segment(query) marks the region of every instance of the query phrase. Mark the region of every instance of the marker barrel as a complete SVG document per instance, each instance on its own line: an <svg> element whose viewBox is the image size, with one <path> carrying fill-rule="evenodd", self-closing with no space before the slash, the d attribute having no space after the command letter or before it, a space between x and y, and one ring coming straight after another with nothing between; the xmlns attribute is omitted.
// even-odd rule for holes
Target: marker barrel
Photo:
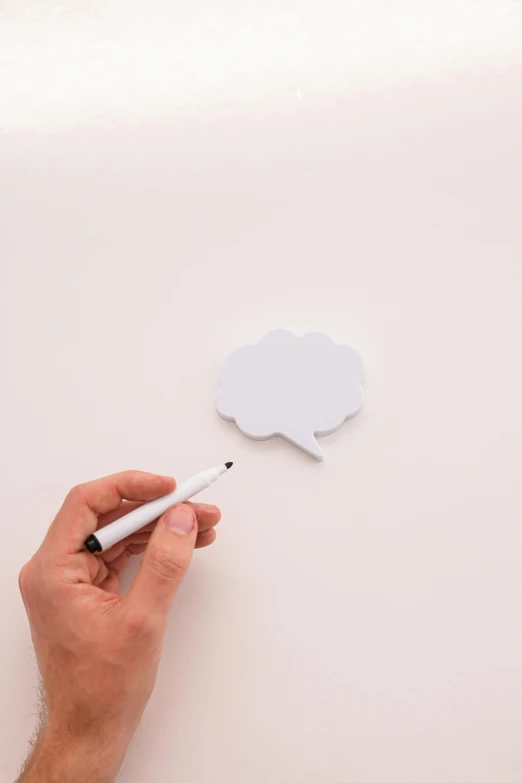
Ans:
<svg viewBox="0 0 522 783"><path fill-rule="evenodd" d="M148 524L156 520L172 506L177 504L182 503L209 486L227 471L227 467L223 465L195 475L178 486L173 492L150 502L146 503L130 512L114 522L99 530L84 543L86 547L90 552L102 551L107 549Z"/></svg>

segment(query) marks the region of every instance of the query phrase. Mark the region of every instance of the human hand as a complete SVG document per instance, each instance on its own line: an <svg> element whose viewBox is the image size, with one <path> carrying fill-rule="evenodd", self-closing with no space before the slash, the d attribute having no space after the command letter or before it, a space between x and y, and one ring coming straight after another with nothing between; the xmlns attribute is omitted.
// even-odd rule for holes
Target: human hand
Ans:
<svg viewBox="0 0 522 783"><path fill-rule="evenodd" d="M58 780L62 783L112 783L153 689L162 647L163 634L172 600L190 564L193 548L212 544L221 512L214 506L187 503L170 509L156 522L96 556L82 549L84 541L94 532L138 505L173 491L175 479L130 470L75 487L66 498L38 551L20 573L20 589L28 615L45 696L46 722L20 781L45 783ZM137 577L126 595L119 596L120 576L131 555L145 552Z"/></svg>

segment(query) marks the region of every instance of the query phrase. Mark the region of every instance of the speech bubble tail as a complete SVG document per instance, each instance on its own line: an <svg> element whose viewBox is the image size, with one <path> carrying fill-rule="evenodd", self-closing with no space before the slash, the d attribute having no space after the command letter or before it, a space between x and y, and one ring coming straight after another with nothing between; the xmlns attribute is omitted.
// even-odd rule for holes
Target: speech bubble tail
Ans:
<svg viewBox="0 0 522 783"><path fill-rule="evenodd" d="M317 441L313 433L294 435L283 433L283 437L297 447L301 449L320 462L324 459L324 454Z"/></svg>

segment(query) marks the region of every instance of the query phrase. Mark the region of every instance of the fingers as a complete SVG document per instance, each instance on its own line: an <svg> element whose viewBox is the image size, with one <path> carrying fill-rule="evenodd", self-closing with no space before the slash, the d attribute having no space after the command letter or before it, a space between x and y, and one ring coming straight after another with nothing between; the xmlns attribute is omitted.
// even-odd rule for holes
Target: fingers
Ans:
<svg viewBox="0 0 522 783"><path fill-rule="evenodd" d="M127 566L132 555L139 555L146 551L147 545L152 533L144 533L140 532L117 544L99 556L93 557L89 556L90 573L92 584L110 592L118 593L121 588L120 575ZM211 545L216 539L216 531L210 528L199 533L196 538L195 548L199 549ZM208 519L214 519L216 515L212 511Z"/></svg>
<svg viewBox="0 0 522 783"><path fill-rule="evenodd" d="M99 515L97 529L99 529L115 521L136 508L142 505L141 502L124 500L117 508L104 514Z"/></svg>
<svg viewBox="0 0 522 783"><path fill-rule="evenodd" d="M92 576L92 584L95 586L100 586L103 581L109 576L109 569L102 559L96 558L96 568L95 572Z"/></svg>
<svg viewBox="0 0 522 783"><path fill-rule="evenodd" d="M137 471L128 471L116 474L76 486L69 494L64 505L72 509L87 506L97 515L107 513L118 507L123 500L146 502L157 498L173 490L176 482L173 478Z"/></svg>
<svg viewBox="0 0 522 783"><path fill-rule="evenodd" d="M129 561L130 555L131 554L126 550L110 562L109 566L110 570L118 574L122 572L127 566Z"/></svg>
<svg viewBox="0 0 522 783"><path fill-rule="evenodd" d="M119 575L124 569L128 563L129 555L125 552L107 565L101 557L92 558L96 566L95 572L92 576L92 584L106 591L117 593L121 587L121 581Z"/></svg>
<svg viewBox="0 0 522 783"><path fill-rule="evenodd" d="M141 544L130 544L127 549L131 555L137 555L142 554L146 549L147 545L148 544L145 543Z"/></svg>
<svg viewBox="0 0 522 783"><path fill-rule="evenodd" d="M108 564L109 564L123 553L126 549L126 545L124 541L123 541L116 544L105 551L99 556L102 559Z"/></svg>
<svg viewBox="0 0 522 783"><path fill-rule="evenodd" d="M221 512L219 508L210 504L185 502L185 504L191 507L195 511L198 523L198 530L202 532L218 524L221 518ZM138 502L127 501L123 501L118 508L100 516L98 520L98 529L122 517L142 504ZM145 526L137 534L132 534L132 538L137 535L148 532L151 533L155 526L156 520Z"/></svg>
<svg viewBox="0 0 522 783"><path fill-rule="evenodd" d="M117 509L124 499L142 502L153 500L172 491L176 485L173 478L135 471L127 471L80 485L72 489L68 495L50 528L46 540L46 544L54 547L60 552L74 553L80 550L86 538L94 532L98 525L98 516Z"/></svg>
<svg viewBox="0 0 522 783"><path fill-rule="evenodd" d="M161 624L165 622L173 599L188 569L196 542L198 530L195 510L188 505L184 504L169 509L159 520L152 534L141 563L140 570L126 598L129 610L142 617L148 616Z"/></svg>
<svg viewBox="0 0 522 783"><path fill-rule="evenodd" d="M216 539L217 535L215 529L211 529L199 534L197 538L195 548L203 548L208 546L212 544Z"/></svg>
<svg viewBox="0 0 522 783"><path fill-rule="evenodd" d="M121 586L121 581L118 575L114 572L110 572L108 577L99 585L101 589L105 590L106 592L119 593Z"/></svg>
<svg viewBox="0 0 522 783"><path fill-rule="evenodd" d="M109 564L126 549L132 554L139 554L145 551L145 547L156 524L153 522L103 552L101 557ZM198 527L198 536L196 547L206 546L214 540L215 536L205 544L201 543L201 535L208 530L212 529L220 521L221 515L220 509L213 505L198 503L185 503L196 512ZM135 508L141 504L133 502L123 502L119 508L99 518L99 527L114 521ZM134 549L134 545L140 545L139 549Z"/></svg>
<svg viewBox="0 0 522 783"><path fill-rule="evenodd" d="M221 518L221 511L217 506L213 505L198 503L191 503L189 502L185 505L189 505L195 512L198 524L198 531L201 533L213 527L218 524Z"/></svg>
<svg viewBox="0 0 522 783"><path fill-rule="evenodd" d="M208 546L216 540L217 535L215 529L211 529L198 534L196 541L195 548L202 548ZM138 555L144 553L147 547L147 542L141 543L129 543L126 547L126 552L130 555ZM112 568L112 562L110 564Z"/></svg>
<svg viewBox="0 0 522 783"><path fill-rule="evenodd" d="M122 552L125 551L128 556L135 555L140 555L146 551L148 541L151 535L146 533L146 541L140 542L130 542L126 544L117 545L118 549L114 547L107 551L108 554L105 553L98 558L102 558L112 569L116 560L121 562L120 559ZM198 534L195 546L196 549L203 548L213 543L216 539L217 535L214 529L210 529ZM125 563L124 568L128 563L128 559Z"/></svg>

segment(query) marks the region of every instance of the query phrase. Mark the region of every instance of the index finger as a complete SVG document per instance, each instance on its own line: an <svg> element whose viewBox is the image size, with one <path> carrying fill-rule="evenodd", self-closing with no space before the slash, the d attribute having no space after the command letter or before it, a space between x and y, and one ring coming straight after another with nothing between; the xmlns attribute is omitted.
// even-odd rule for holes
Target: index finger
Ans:
<svg viewBox="0 0 522 783"><path fill-rule="evenodd" d="M125 471L76 486L70 491L52 524L45 539L46 546L51 546L61 552L76 553L81 549L85 540L96 531L98 524L98 515L114 510L125 500L147 502L173 491L176 482L173 478L137 471Z"/></svg>

